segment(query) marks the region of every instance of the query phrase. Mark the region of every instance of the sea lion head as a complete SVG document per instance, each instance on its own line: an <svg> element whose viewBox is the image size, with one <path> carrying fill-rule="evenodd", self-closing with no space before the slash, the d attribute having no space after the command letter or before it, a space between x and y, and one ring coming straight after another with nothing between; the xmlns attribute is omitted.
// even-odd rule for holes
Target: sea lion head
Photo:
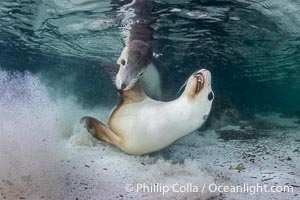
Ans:
<svg viewBox="0 0 300 200"><path fill-rule="evenodd" d="M191 75L187 81L186 86L184 93L184 95L187 95L189 99L193 100L201 98L205 98L207 101L212 103L212 102L214 98L214 94L211 87L211 74L208 70L204 69L200 69L202 70L198 70Z"/></svg>
<svg viewBox="0 0 300 200"><path fill-rule="evenodd" d="M118 73L117 73L115 82L117 89L122 90L128 90L132 88L135 84L136 82L142 78L144 70L152 61L153 53L151 48L146 42L139 40L133 40L124 48L117 62L120 66Z"/></svg>

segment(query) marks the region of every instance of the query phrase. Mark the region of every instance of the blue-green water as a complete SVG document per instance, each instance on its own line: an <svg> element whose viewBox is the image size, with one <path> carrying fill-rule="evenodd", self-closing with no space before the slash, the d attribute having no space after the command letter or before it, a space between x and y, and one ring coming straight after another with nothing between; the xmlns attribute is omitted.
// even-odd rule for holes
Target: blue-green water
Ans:
<svg viewBox="0 0 300 200"><path fill-rule="evenodd" d="M163 68L163 92L165 100L174 99L177 91L191 73L200 68L210 69L212 76L212 88L216 96L210 117L205 126L167 148L147 156L130 156L113 146L96 140L79 124L80 117L87 115L94 116L105 123L117 99L116 91L102 66L104 62L116 62L125 44L124 37L128 32L126 24L130 22L131 14L123 9L131 0L0 0L0 199L185 199L295 199L299 198L300 164L300 20L300 2L293 0L189 0L154 0L153 21L154 37L153 44L159 67ZM178 193L162 196L161 192L143 193L126 191L126 186L143 182L150 184L161 183L165 185L180 183L201 186L212 182L222 185L262 184L294 187L294 193L285 192L250 195L246 193ZM245 166L240 172L236 166Z"/></svg>
<svg viewBox="0 0 300 200"><path fill-rule="evenodd" d="M299 3L292 1L283 2L279 1L206 1L155 1L154 14L157 18L153 25L156 48L156 53L161 54L159 61L168 68L168 73L164 75L165 89L172 96L192 71L203 66L213 72L213 85L216 95L228 96L233 103L242 111L248 112L271 111L292 112L300 109L300 28ZM122 5L127 2L95 1L90 0L74 1L1 1L0 43L1 50L0 61L1 68L8 70L30 71L34 73L41 73L49 85L61 88L64 92L74 94L84 104L96 105L111 101L115 96L110 83L100 66L105 61L116 61L124 45L122 30L122 25L118 16Z"/></svg>

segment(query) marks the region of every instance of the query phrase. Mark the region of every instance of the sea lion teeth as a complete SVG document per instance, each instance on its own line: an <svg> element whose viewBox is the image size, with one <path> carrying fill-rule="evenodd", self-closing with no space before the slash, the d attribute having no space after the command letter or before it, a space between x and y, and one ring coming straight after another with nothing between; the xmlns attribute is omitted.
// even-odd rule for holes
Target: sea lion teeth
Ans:
<svg viewBox="0 0 300 200"><path fill-rule="evenodd" d="M201 72L196 74L197 82L197 86L195 92L196 93L197 93L201 90L204 85L204 77L202 73Z"/></svg>

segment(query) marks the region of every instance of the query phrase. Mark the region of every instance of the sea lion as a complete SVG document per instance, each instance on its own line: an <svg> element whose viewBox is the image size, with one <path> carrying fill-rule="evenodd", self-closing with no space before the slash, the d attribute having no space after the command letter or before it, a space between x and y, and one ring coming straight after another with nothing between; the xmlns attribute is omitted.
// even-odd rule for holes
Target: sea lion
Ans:
<svg viewBox="0 0 300 200"><path fill-rule="evenodd" d="M111 115L107 126L103 123L92 117L83 117L80 121L93 136L101 140L112 144L129 154L141 155L157 151L168 146L180 138L198 129L206 120L210 112L214 96L211 86L211 75L209 71L202 69L192 74L188 80L185 89L178 99L168 102L157 101L150 98L145 94L139 81L129 90L120 91L119 97L121 101L113 111Z"/></svg>
<svg viewBox="0 0 300 200"><path fill-rule="evenodd" d="M160 75L156 67L153 63L153 52L149 44L141 40L133 40L124 48L117 62L120 66L115 79L115 84L118 90L129 90L134 86L136 82L140 80L140 82L147 95L153 98L157 99L161 99L161 82Z"/></svg>
<svg viewBox="0 0 300 200"><path fill-rule="evenodd" d="M117 70L117 74L115 78L115 84L118 90L128 90L132 88L137 81L140 81L147 95L158 100L161 100L161 75L162 69L160 69L154 64L155 58L153 50L153 35L154 29L150 26L156 19L152 12L153 8L153 3L148 0L133 0L131 3L123 6L123 17L122 26L125 31L124 33L126 45L117 61L119 67Z"/></svg>

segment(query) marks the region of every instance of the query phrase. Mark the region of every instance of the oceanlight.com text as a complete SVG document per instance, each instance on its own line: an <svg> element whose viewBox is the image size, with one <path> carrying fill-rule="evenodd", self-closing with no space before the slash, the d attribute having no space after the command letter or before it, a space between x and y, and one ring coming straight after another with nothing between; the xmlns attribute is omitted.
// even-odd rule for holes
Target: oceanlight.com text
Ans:
<svg viewBox="0 0 300 200"><path fill-rule="evenodd" d="M163 195L170 192L181 193L202 193L206 192L217 193L247 193L251 194L264 193L270 193L289 192L293 193L293 188L287 185L281 186L276 185L276 186L263 185L259 184L252 184L245 183L241 185L235 185L237 186L229 185L231 186L223 185L218 185L214 183L210 184L204 184L200 186L192 183L184 183L186 184L179 183L175 183L172 185L165 185L161 183L139 183L135 184L128 184L124 187L127 192L158 193L162 193Z"/></svg>

